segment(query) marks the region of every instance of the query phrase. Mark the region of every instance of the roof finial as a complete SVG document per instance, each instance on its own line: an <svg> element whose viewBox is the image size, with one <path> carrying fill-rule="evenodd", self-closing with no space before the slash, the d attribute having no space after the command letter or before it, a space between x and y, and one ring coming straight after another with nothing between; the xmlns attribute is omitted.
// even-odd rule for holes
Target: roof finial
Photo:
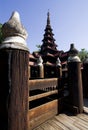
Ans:
<svg viewBox="0 0 88 130"><path fill-rule="evenodd" d="M79 57L78 54L78 50L75 48L73 42L70 46L69 54L68 61L69 62L81 62Z"/></svg>
<svg viewBox="0 0 88 130"><path fill-rule="evenodd" d="M16 11L15 10L12 14L12 15L9 20L5 23L3 24L2 28L3 40L1 45L0 43L0 49L5 48L11 48L16 49L27 50L28 52L28 49L26 45L26 39L28 35L27 31L26 30L21 22L19 13Z"/></svg>
<svg viewBox="0 0 88 130"><path fill-rule="evenodd" d="M50 15L49 10L48 8L47 19L47 25L50 25Z"/></svg>

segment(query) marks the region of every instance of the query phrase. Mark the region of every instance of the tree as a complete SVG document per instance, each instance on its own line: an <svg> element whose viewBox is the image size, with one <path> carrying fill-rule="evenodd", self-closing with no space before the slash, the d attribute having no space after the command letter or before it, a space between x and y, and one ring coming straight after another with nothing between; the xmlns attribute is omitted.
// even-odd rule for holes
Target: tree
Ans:
<svg viewBox="0 0 88 130"><path fill-rule="evenodd" d="M88 57L88 51L83 48L84 49L81 49L80 53L79 51L79 56L82 62L83 62L86 57Z"/></svg>
<svg viewBox="0 0 88 130"><path fill-rule="evenodd" d="M2 24L0 22L0 43L1 43L3 38L2 33Z"/></svg>
<svg viewBox="0 0 88 130"><path fill-rule="evenodd" d="M37 51L39 52L41 48L41 46L42 45L38 44L35 46L39 49Z"/></svg>

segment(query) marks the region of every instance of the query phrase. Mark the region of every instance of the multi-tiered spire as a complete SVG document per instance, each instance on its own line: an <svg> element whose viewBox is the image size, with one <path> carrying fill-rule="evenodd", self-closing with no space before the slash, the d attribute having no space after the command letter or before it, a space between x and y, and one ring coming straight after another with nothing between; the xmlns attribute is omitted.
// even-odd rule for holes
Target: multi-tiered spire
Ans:
<svg viewBox="0 0 88 130"><path fill-rule="evenodd" d="M42 44L40 53L42 56L44 63L49 63L53 64L56 63L57 58L59 55L59 51L57 49L57 45L56 45L54 37L53 38L54 34L51 32L53 31L50 24L50 14L48 10L47 17L47 22L45 30L44 29L45 32L43 40L42 39L43 44Z"/></svg>

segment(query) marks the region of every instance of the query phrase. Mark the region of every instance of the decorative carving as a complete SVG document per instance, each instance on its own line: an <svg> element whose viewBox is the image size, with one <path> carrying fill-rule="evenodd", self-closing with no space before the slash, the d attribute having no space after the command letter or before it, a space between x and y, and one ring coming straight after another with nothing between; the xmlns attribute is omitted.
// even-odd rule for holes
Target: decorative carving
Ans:
<svg viewBox="0 0 88 130"><path fill-rule="evenodd" d="M15 11L16 12L13 12L11 17L10 17L9 21L4 24L2 28L2 31L4 38L12 36L19 36L25 39L26 39L28 35L27 32L21 22L20 19L19 13Z"/></svg>
<svg viewBox="0 0 88 130"><path fill-rule="evenodd" d="M2 28L2 32L4 40L3 40L1 45L0 43L0 49L6 48L10 48L17 49L25 50L29 51L29 50L26 45L26 39L28 35L26 30L22 24L20 18L19 13L15 11L16 12L13 12L11 17L10 17L9 21L3 24Z"/></svg>
<svg viewBox="0 0 88 130"><path fill-rule="evenodd" d="M56 63L56 67L57 66L61 67L61 62L58 56Z"/></svg>
<svg viewBox="0 0 88 130"><path fill-rule="evenodd" d="M41 56L40 56L37 61L37 65L42 66L43 64L43 60Z"/></svg>
<svg viewBox="0 0 88 130"><path fill-rule="evenodd" d="M71 44L71 46L69 52L68 62L81 62L79 57L78 56L78 51L74 46L74 44Z"/></svg>

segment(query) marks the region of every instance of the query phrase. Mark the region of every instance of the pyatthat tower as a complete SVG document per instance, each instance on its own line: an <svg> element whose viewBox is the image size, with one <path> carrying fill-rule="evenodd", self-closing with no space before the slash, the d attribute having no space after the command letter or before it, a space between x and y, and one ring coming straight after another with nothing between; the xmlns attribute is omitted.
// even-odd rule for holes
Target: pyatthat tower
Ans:
<svg viewBox="0 0 88 130"><path fill-rule="evenodd" d="M54 35L52 32L54 30L51 28L50 21L50 14L48 11L47 16L47 22L46 27L44 31L45 31L44 37L42 41L43 43L42 42L40 53L43 59L43 63L48 64L55 64L57 60L57 59L59 56L59 51L57 50L57 46L55 42Z"/></svg>

